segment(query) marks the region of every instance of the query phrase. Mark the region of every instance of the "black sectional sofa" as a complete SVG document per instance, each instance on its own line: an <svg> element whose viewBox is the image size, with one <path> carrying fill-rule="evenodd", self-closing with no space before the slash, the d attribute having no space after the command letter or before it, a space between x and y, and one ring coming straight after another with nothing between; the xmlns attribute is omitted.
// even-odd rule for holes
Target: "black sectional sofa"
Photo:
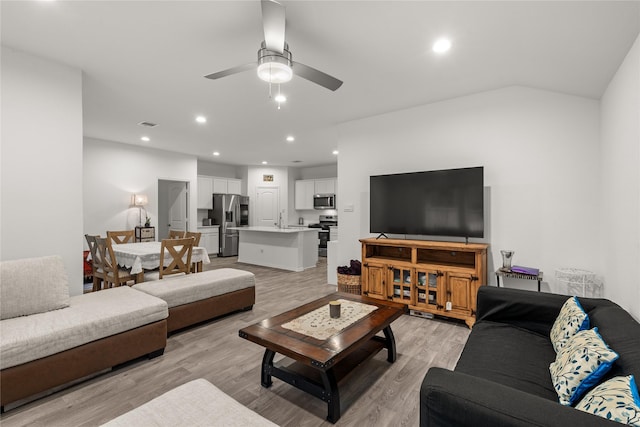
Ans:
<svg viewBox="0 0 640 427"><path fill-rule="evenodd" d="M560 404L551 380L549 366L556 356L548 335L560 310L569 296L484 286L479 289L477 301L477 320L454 371L432 367L424 378L420 392L420 426L564 426L619 426L622 425ZM579 298L580 303L589 316L591 327L596 327L608 346L621 355L603 381L615 376L632 374L640 381L640 324L626 311L611 301L603 299Z"/></svg>

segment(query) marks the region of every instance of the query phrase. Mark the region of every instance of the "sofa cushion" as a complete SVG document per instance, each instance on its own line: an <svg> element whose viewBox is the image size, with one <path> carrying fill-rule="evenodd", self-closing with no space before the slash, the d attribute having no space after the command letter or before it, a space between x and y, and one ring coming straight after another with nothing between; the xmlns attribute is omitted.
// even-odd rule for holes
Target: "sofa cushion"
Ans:
<svg viewBox="0 0 640 427"><path fill-rule="evenodd" d="M277 425L241 404L204 379L197 379L179 386L132 410L102 425L113 427L120 426L124 427L135 426L204 426L222 425L230 427L239 427L258 426L273 427Z"/></svg>
<svg viewBox="0 0 640 427"><path fill-rule="evenodd" d="M0 319L6 319L54 310L69 306L69 296L68 279L62 258L58 256L43 257L6 261L0 262Z"/></svg>
<svg viewBox="0 0 640 427"><path fill-rule="evenodd" d="M4 320L0 322L0 370L22 364L110 336L167 318L168 314L167 304L160 299L124 286L71 297L69 307L62 309Z"/></svg>
<svg viewBox="0 0 640 427"><path fill-rule="evenodd" d="M582 307L576 296L572 296L563 305L558 316L553 325L550 334L550 338L555 351L558 352L564 346L568 339L575 335L578 331L589 329L589 317Z"/></svg>
<svg viewBox="0 0 640 427"><path fill-rule="evenodd" d="M480 321L475 324L455 369L456 371L479 377L554 401L558 400L549 376L548 366L554 359L556 355L547 336L532 331L507 324L487 321Z"/></svg>
<svg viewBox="0 0 640 427"><path fill-rule="evenodd" d="M198 273L141 283L133 286L135 289L165 300L170 308L198 301L255 286L255 278L254 274L246 271L229 268L222 268Z"/></svg>
<svg viewBox="0 0 640 427"><path fill-rule="evenodd" d="M584 393L599 382L602 377L608 372L614 362L619 356L616 352L610 349L598 333L596 328L589 330L581 331L571 338L567 342L557 355L556 359L549 367L551 378L556 390L560 403L564 405L574 405Z"/></svg>
<svg viewBox="0 0 640 427"><path fill-rule="evenodd" d="M628 376L621 376L613 378L599 385L587 393L583 399L576 405L576 409L583 411L605 418L622 423L635 426L640 427L640 397L638 394L638 389L632 374Z"/></svg>

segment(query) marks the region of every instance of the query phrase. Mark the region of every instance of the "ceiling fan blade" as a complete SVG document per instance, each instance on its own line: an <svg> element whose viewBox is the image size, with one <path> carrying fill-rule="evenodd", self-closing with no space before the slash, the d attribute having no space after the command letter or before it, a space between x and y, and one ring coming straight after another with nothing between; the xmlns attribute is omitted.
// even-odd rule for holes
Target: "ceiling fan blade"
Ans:
<svg viewBox="0 0 640 427"><path fill-rule="evenodd" d="M212 79L218 79L230 75L246 71L255 68L257 64L254 62L234 67L218 72L210 74L205 76L205 78Z"/></svg>
<svg viewBox="0 0 640 427"><path fill-rule="evenodd" d="M294 74L333 91L337 90L344 82L316 69L300 63L292 61L292 67Z"/></svg>
<svg viewBox="0 0 640 427"><path fill-rule="evenodd" d="M279 53L283 53L285 44L285 7L281 4L272 0L262 0L261 3L265 42L267 50L275 51Z"/></svg>

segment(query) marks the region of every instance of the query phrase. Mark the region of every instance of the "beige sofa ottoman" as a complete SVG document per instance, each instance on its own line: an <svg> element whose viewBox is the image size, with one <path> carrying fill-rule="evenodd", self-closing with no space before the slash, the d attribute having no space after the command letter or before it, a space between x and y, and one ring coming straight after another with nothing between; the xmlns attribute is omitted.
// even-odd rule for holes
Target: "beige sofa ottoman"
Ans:
<svg viewBox="0 0 640 427"><path fill-rule="evenodd" d="M167 321L167 329L169 333L192 325L241 310L251 310L255 302L255 277L253 273L241 270L229 268L223 268L191 274L170 277L138 284L133 286L133 289L146 293L166 301L169 308L169 315Z"/></svg>
<svg viewBox="0 0 640 427"><path fill-rule="evenodd" d="M137 408L130 411L108 422L102 426L115 427L146 426L144 427L161 426L173 427L178 426L219 426L238 427L259 426L272 427L277 425L244 406L204 379L197 379L169 391Z"/></svg>

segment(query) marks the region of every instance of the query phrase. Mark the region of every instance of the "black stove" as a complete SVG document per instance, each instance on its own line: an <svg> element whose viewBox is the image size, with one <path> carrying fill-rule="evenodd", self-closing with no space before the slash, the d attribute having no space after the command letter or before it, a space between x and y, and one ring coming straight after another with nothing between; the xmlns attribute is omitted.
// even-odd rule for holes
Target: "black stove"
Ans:
<svg viewBox="0 0 640 427"><path fill-rule="evenodd" d="M319 256L327 256L327 242L329 239L329 231L331 226L338 226L338 219L337 215L319 215L319 223L309 224L308 228L319 228L318 234L319 240L318 252Z"/></svg>

